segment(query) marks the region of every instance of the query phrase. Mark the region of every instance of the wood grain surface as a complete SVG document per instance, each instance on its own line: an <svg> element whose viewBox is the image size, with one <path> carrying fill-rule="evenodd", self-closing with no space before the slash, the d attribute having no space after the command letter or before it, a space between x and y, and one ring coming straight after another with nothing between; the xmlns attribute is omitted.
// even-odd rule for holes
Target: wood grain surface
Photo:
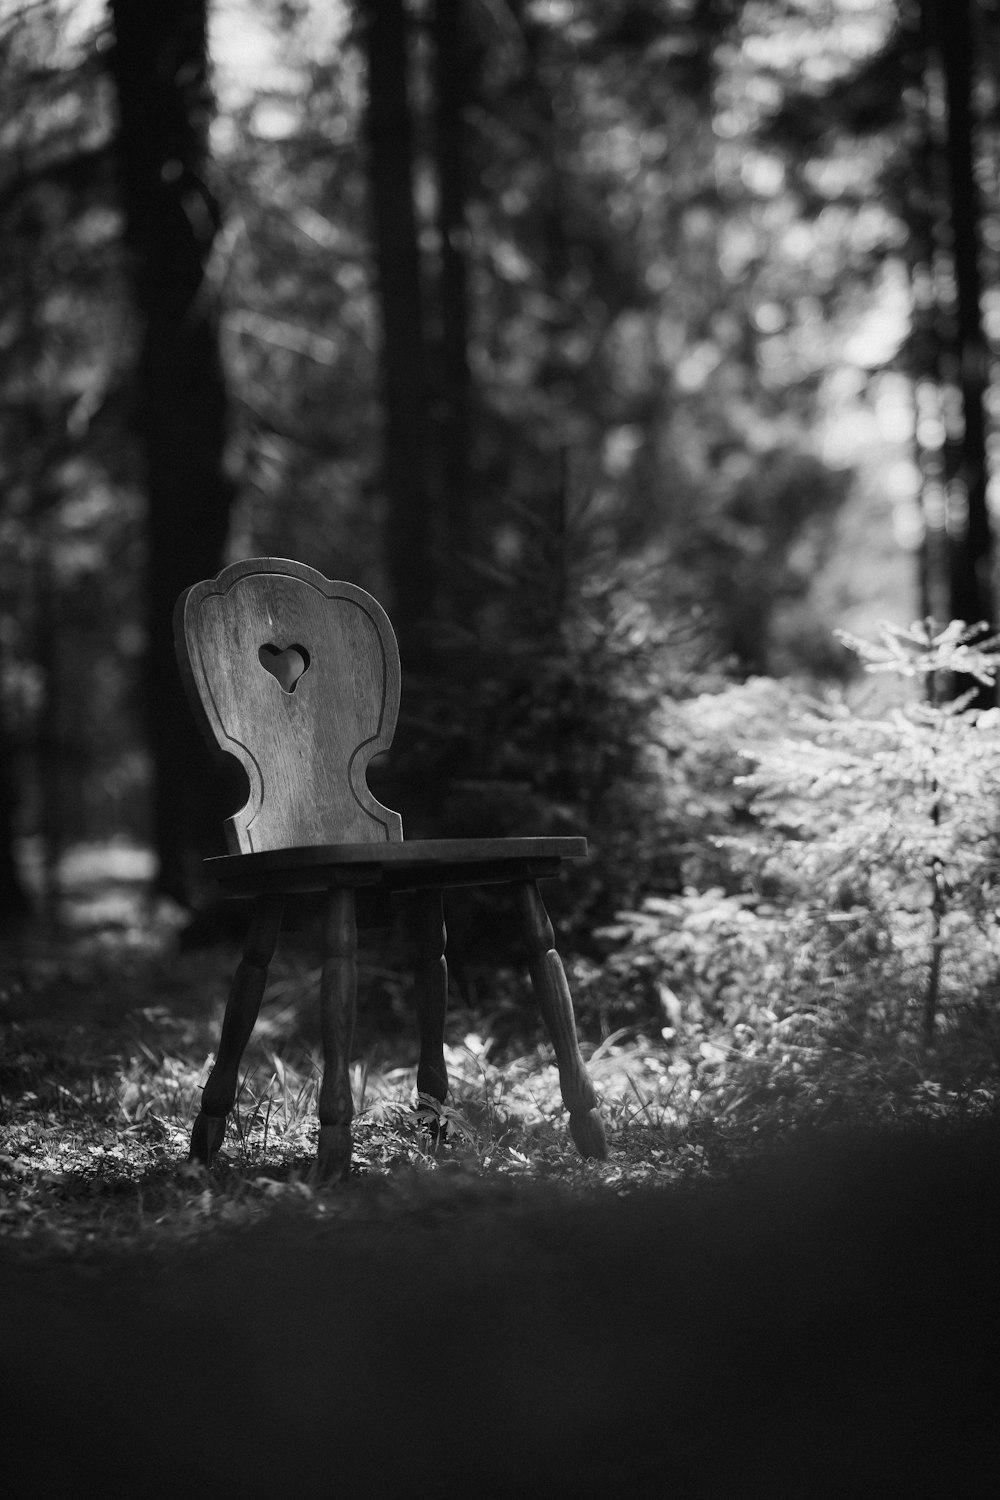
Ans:
<svg viewBox="0 0 1000 1500"><path fill-rule="evenodd" d="M390 746L398 709L400 685L398 648L388 618L374 598L352 584L328 580L312 568L284 559L252 559L236 563L211 580L194 585L178 602L175 629L179 664L197 714L211 740L242 763L251 785L248 803L226 825L227 842L233 854L333 842L398 842L403 837L400 815L378 804L364 780L369 760Z"/></svg>

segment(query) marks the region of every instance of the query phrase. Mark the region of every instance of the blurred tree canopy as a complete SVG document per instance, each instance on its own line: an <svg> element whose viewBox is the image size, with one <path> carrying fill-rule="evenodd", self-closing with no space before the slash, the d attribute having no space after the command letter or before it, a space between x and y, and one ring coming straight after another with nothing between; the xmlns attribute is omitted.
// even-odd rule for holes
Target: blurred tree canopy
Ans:
<svg viewBox="0 0 1000 1500"><path fill-rule="evenodd" d="M156 845L163 889L187 897L221 797L191 741L170 652L170 607L179 590L239 555L289 555L372 589L394 616L408 673L395 772L417 800L407 828L466 805L504 832L545 799L550 823L622 818L615 788L638 776L639 708L713 662L737 673L845 671L829 630L865 608L991 616L997 266L997 12L991 1L820 0L362 0L187 0L173 7L28 0L6 7L0 37L0 276L3 280L0 553L0 879L13 903L21 869L53 891L66 844L121 833ZM569 786L570 743L608 727L612 748ZM516 746L515 709L531 702L538 785Z"/></svg>

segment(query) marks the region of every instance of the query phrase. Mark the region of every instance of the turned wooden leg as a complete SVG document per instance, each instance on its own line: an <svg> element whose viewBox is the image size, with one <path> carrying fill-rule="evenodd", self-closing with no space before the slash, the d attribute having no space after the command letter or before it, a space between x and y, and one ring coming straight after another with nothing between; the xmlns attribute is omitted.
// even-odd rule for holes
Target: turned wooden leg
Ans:
<svg viewBox="0 0 1000 1500"><path fill-rule="evenodd" d="M338 1181L349 1176L352 1146L351 1127L353 1108L349 1067L356 1012L356 971L357 927L354 889L338 888L328 892L324 914L323 941L323 961L320 998L324 1074L320 1090L318 1108L320 1123L317 1174L321 1180Z"/></svg>
<svg viewBox="0 0 1000 1500"><path fill-rule="evenodd" d="M536 883L532 881L516 886L516 896L523 934L527 944L529 970L532 986L555 1051L563 1100L569 1112L571 1134L582 1156L605 1159L608 1149L595 1091L580 1053L570 992L561 960L555 948L553 929Z"/></svg>
<svg viewBox="0 0 1000 1500"><path fill-rule="evenodd" d="M447 962L445 955L447 935L441 890L421 890L415 896L415 929L417 956L415 979L415 998L420 1039L420 1054L417 1075L417 1090L443 1103L449 1089L443 1049L448 987Z"/></svg>
<svg viewBox="0 0 1000 1500"><path fill-rule="evenodd" d="M284 903L281 896L265 896L258 899L243 948L243 954L232 983L226 1008L216 1060L202 1093L201 1109L193 1127L189 1159L209 1165L224 1138L227 1116L235 1102L239 1064L257 1018L266 984L268 969L278 939Z"/></svg>

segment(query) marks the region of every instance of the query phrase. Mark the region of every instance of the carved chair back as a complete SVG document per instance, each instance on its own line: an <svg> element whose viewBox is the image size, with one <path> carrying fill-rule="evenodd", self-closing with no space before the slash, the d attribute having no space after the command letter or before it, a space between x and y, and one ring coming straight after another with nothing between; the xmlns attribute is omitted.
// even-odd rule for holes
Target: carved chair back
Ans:
<svg viewBox="0 0 1000 1500"><path fill-rule="evenodd" d="M228 846L232 854L323 844L402 841L401 818L374 799L365 780L368 761L391 745L400 694L399 653L391 625L380 605L364 591L346 582L332 581L305 565L281 559L254 559L233 564L214 579L194 585L177 602L174 633L181 672L202 727L220 748L240 760L250 781L249 801L225 824Z"/></svg>

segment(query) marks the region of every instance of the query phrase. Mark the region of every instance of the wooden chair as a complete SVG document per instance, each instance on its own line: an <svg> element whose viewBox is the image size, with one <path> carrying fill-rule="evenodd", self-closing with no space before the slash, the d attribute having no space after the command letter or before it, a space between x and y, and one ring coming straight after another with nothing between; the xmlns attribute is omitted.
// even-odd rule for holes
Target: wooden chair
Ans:
<svg viewBox="0 0 1000 1500"><path fill-rule="evenodd" d="M586 856L583 837L403 840L401 816L378 803L365 783L367 762L391 745L400 694L399 651L387 616L370 594L293 561L266 558L241 561L187 590L178 600L174 622L179 665L194 709L210 739L241 762L250 781L249 800L225 826L230 854L205 861L226 896L257 899L226 1009L216 1061L205 1086L191 1141L191 1159L209 1164L224 1138L226 1118L236 1099L238 1066L257 1019L288 893L324 892L320 1000L324 1074L319 1095L318 1174L334 1180L350 1172L352 1103L348 1065L356 1014L357 892L386 901L393 892L414 891L417 910L416 1006L420 1038L417 1089L444 1103L448 1088L443 1048L447 992L443 889L499 883L511 887L527 951L532 988L552 1040L573 1138L584 1157L604 1158L608 1150L595 1092L579 1051L568 985L537 882L557 874L563 860Z"/></svg>

